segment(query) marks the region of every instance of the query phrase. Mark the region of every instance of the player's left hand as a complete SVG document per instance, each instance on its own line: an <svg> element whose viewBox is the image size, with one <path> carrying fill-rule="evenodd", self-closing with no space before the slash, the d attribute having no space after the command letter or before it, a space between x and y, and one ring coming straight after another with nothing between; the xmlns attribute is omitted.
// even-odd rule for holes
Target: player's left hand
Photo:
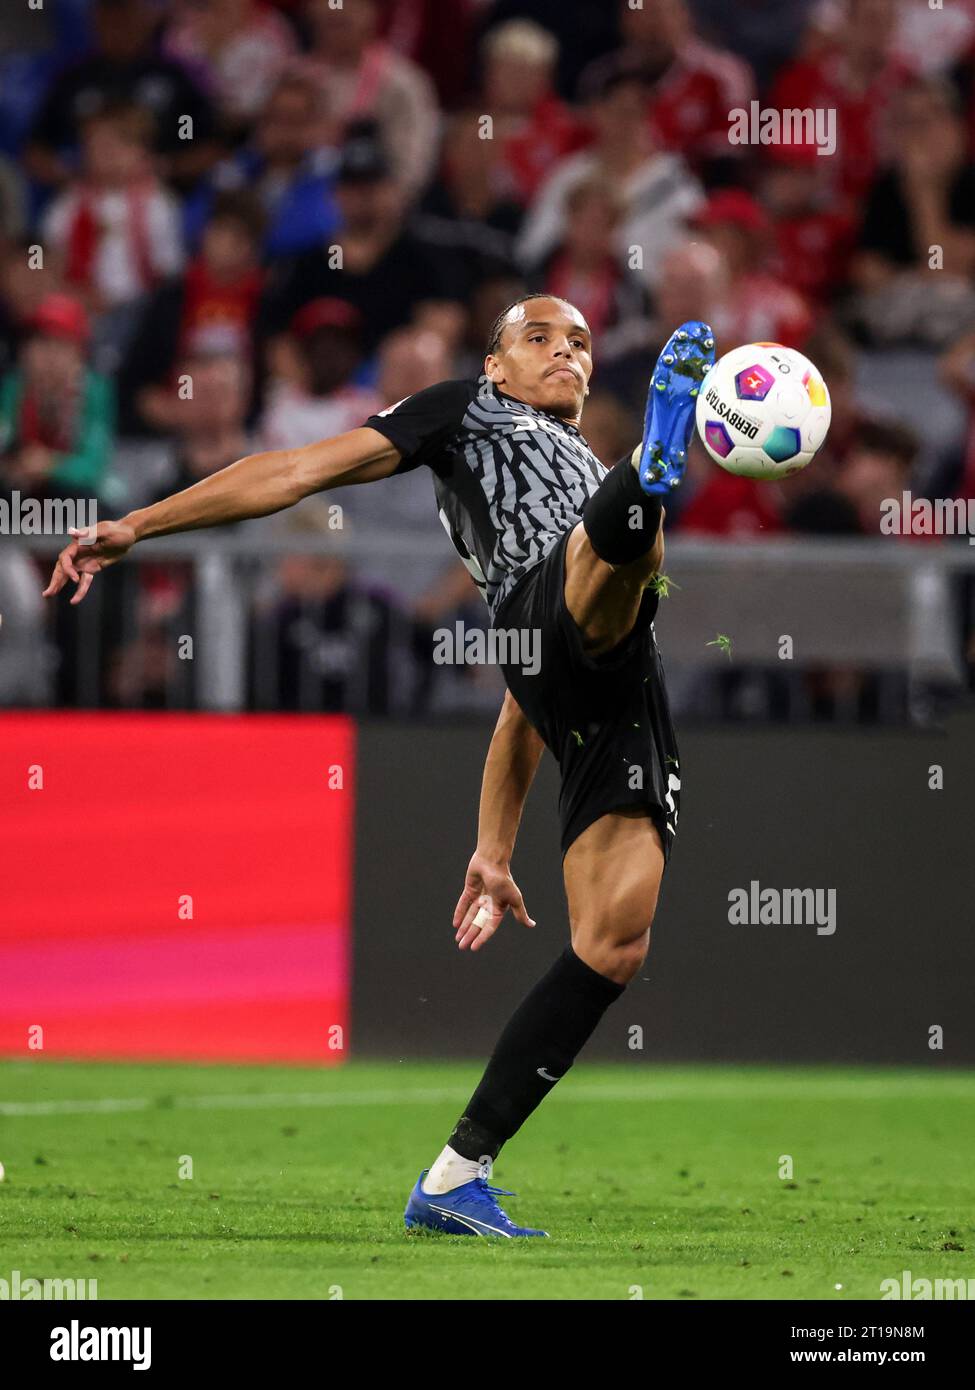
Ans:
<svg viewBox="0 0 975 1390"><path fill-rule="evenodd" d="M83 600L97 573L123 558L136 541L135 533L131 526L121 521L98 522L93 540L82 529L70 528L69 533L74 539L61 551L49 583L42 596L51 597L59 593L70 580L78 586L70 602L74 606Z"/></svg>
<svg viewBox="0 0 975 1390"><path fill-rule="evenodd" d="M495 863L475 850L469 864L464 887L453 916L455 938L459 948L476 951L491 938L508 910L528 928L536 924L528 915L522 895L506 865Z"/></svg>

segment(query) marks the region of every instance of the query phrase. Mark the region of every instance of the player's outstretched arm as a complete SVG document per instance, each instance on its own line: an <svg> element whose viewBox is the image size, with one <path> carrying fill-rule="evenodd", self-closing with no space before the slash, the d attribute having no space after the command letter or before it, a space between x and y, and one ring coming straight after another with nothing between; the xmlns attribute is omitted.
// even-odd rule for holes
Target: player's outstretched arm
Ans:
<svg viewBox="0 0 975 1390"><path fill-rule="evenodd" d="M526 926L534 926L510 870L510 861L526 798L538 767L544 744L510 693L506 692L499 719L488 751L483 774L479 814L478 841L453 918L458 947L478 950L494 933L508 909Z"/></svg>
<svg viewBox="0 0 975 1390"><path fill-rule="evenodd" d="M83 543L80 531L72 530L73 540L60 554L44 597L56 595L70 579L78 586L71 603L81 602L97 573L120 560L136 542L154 537L261 517L286 509L309 495L333 487L372 481L391 475L401 456L395 446L376 430L364 427L297 449L273 451L247 456L184 490L143 509L136 510L120 520L98 523L93 543Z"/></svg>

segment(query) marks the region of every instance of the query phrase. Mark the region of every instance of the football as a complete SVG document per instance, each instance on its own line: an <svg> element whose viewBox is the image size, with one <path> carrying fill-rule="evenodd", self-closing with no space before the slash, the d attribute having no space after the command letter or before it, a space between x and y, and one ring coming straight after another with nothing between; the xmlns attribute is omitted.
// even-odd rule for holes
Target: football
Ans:
<svg viewBox="0 0 975 1390"><path fill-rule="evenodd" d="M730 473L757 479L780 479L807 467L825 440L831 417L830 397L825 382L813 363L799 352L776 343L755 343L736 348L721 357L702 380L696 404L696 424L701 440L713 460Z"/></svg>

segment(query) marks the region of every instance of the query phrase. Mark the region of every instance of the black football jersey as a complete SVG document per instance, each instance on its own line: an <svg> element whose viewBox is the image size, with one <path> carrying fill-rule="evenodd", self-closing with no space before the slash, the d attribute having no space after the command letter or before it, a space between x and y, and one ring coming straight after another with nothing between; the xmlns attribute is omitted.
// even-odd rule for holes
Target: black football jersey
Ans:
<svg viewBox="0 0 975 1390"><path fill-rule="evenodd" d="M397 473L425 465L432 470L439 515L456 549L484 597L493 616L517 584L580 519L587 499L595 492L606 473L577 427L502 393L485 375L473 381L453 380L419 391L363 422L388 438L403 455Z"/></svg>

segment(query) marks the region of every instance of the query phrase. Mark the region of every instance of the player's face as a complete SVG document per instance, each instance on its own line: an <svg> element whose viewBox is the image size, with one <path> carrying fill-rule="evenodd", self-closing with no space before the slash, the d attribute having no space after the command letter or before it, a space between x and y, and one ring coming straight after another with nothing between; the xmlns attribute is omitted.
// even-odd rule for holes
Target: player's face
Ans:
<svg viewBox="0 0 975 1390"><path fill-rule="evenodd" d="M504 329L499 352L486 357L485 370L490 379L507 393L534 407L573 421L580 418L592 368L591 334L581 314L571 306L554 299L540 298L515 306Z"/></svg>

